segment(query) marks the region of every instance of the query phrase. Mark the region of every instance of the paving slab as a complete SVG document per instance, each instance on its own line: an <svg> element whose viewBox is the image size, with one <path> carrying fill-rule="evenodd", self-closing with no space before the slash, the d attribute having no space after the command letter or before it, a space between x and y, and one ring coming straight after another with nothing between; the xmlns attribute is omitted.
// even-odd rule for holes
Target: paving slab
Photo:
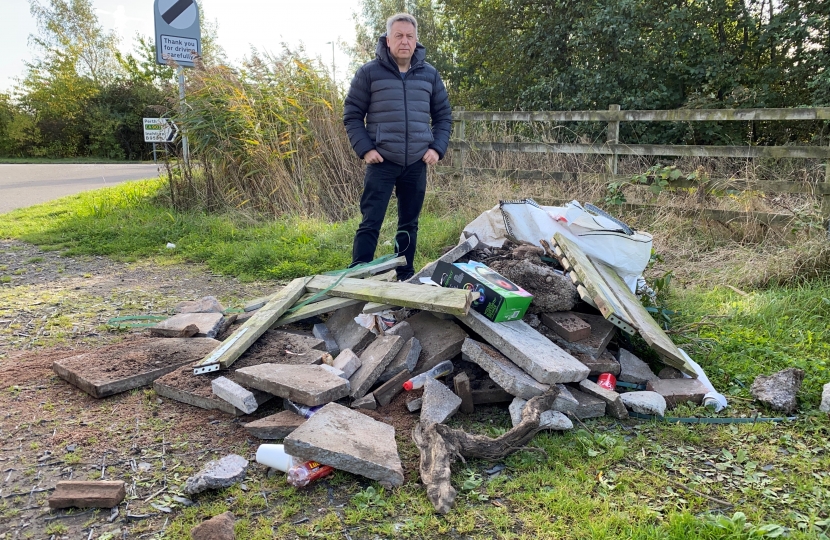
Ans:
<svg viewBox="0 0 830 540"><path fill-rule="evenodd" d="M456 395L446 386L442 383L429 377L425 382L422 402L420 420L424 425L439 423L443 423L458 411L462 402L461 398Z"/></svg>
<svg viewBox="0 0 830 540"><path fill-rule="evenodd" d="M595 358L585 353L573 352L574 357L576 358L590 370L589 376L593 377L605 373L612 373L615 377L619 375L621 368L618 361L610 351L605 350Z"/></svg>
<svg viewBox="0 0 830 540"><path fill-rule="evenodd" d="M58 509L74 507L81 508L112 508L118 506L124 499L126 495L125 482L121 481L58 481L54 491L48 499L50 509Z"/></svg>
<svg viewBox="0 0 830 540"><path fill-rule="evenodd" d="M248 461L241 456L234 454L230 454L218 460L208 462L200 471L186 480L183 491L187 494L191 495L212 489L221 489L229 487L241 481L245 478L248 465Z"/></svg>
<svg viewBox="0 0 830 540"><path fill-rule="evenodd" d="M577 315L571 312L554 312L545 314L545 325L562 338L569 342L573 342L588 339L591 335L591 325Z"/></svg>
<svg viewBox="0 0 830 540"><path fill-rule="evenodd" d="M402 371L390 379L374 390L373 394L379 406L386 406L399 394L404 391L403 388L403 383L407 381L412 375L407 371Z"/></svg>
<svg viewBox="0 0 830 540"><path fill-rule="evenodd" d="M580 391L573 387L569 387L570 394L577 400L579 404L574 413L576 417L582 420L592 418L605 416L606 408L606 402Z"/></svg>
<svg viewBox="0 0 830 540"><path fill-rule="evenodd" d="M52 368L58 376L94 397L101 398L144 386L184 365L189 365L200 360L222 343L210 338L143 338L103 347L91 352L54 361Z"/></svg>
<svg viewBox="0 0 830 540"><path fill-rule="evenodd" d="M344 372L330 365L324 363L319 366L324 369L330 373L334 375L344 379L348 379Z"/></svg>
<svg viewBox="0 0 830 540"><path fill-rule="evenodd" d="M376 410L378 406L375 396L371 393L370 393L352 402L351 407L355 409L359 409Z"/></svg>
<svg viewBox="0 0 830 540"><path fill-rule="evenodd" d="M672 409L681 403L690 402L699 405L701 404L705 395L709 390L703 383L696 379L686 378L681 379L661 379L649 381L646 386L646 390L656 392L662 396L666 401L668 409Z"/></svg>
<svg viewBox="0 0 830 540"><path fill-rule="evenodd" d="M494 323L479 313L471 310L468 315L457 318L464 324L477 333L486 341L515 363L538 382L545 384L576 382L586 378L590 370L575 358L521 320L498 323Z"/></svg>
<svg viewBox="0 0 830 540"><path fill-rule="evenodd" d="M202 337L215 338L224 326L224 316L220 313L180 313L149 328L150 334L161 337L179 337L184 329L191 325L197 325L198 331L195 337Z"/></svg>
<svg viewBox="0 0 830 540"><path fill-rule="evenodd" d="M414 332L410 324L406 321L402 321L385 331L385 335L397 335L406 341L414 337Z"/></svg>
<svg viewBox="0 0 830 540"><path fill-rule="evenodd" d="M327 371L324 367L316 365L299 365L261 364L255 366L240 368L235 371L236 379L243 385L308 406L322 405L340 399L349 395L350 386L349 381Z"/></svg>
<svg viewBox="0 0 830 540"><path fill-rule="evenodd" d="M335 357L340 354L340 348L332 333L324 323L318 323L313 326L312 331L313 335L315 338L323 341L325 345L325 350L330 354Z"/></svg>
<svg viewBox="0 0 830 540"><path fill-rule="evenodd" d="M252 422L247 423L243 426L248 433L260 439L283 439L306 421L305 418L290 411L284 410L277 413Z"/></svg>
<svg viewBox="0 0 830 540"><path fill-rule="evenodd" d="M350 349L345 349L340 352L334 360L332 366L333 367L343 372L346 378L350 378L362 364L360 358Z"/></svg>
<svg viewBox="0 0 830 540"><path fill-rule="evenodd" d="M336 310L325 323L334 337L340 350L351 349L355 354L360 354L376 337L371 331L355 322L354 318L361 314L365 302L361 302Z"/></svg>
<svg viewBox="0 0 830 540"><path fill-rule="evenodd" d="M617 392L601 387L598 384L586 379L579 383L580 390L585 393L606 402L606 413L614 418L625 419L629 416L626 408Z"/></svg>
<svg viewBox="0 0 830 540"><path fill-rule="evenodd" d="M374 340L360 355L361 367L350 377L351 389L350 395L354 399L360 398L367 394L379 377L401 349L404 341L398 336L381 336Z"/></svg>
<svg viewBox="0 0 830 540"><path fill-rule="evenodd" d="M250 414L256 411L258 407L256 399L253 393L235 382L223 376L221 376L211 381L212 392L219 398L224 400L235 407L241 410L246 414Z"/></svg>
<svg viewBox="0 0 830 540"><path fill-rule="evenodd" d="M233 369L238 366L239 362L247 358L255 358L258 363L273 363L299 365L318 365L322 363L324 357L328 354L325 349L325 342L305 333L301 333L282 330L268 330L255 342L249 348L232 366Z"/></svg>
<svg viewBox="0 0 830 540"><path fill-rule="evenodd" d="M375 420L359 412L335 403L330 403L318 411L284 440L285 451L291 455L303 460L314 460L326 465L375 480L387 487L399 486L403 484L404 476L395 438L395 431L392 426Z"/></svg>
<svg viewBox="0 0 830 540"><path fill-rule="evenodd" d="M553 410L543 411L540 417L540 429L553 430L568 430L573 428L573 423L566 415L559 411ZM515 427L522 421L522 413L528 401L516 396L509 407L509 411L513 427Z"/></svg>
<svg viewBox="0 0 830 540"><path fill-rule="evenodd" d="M579 401L572 395L570 388L562 384L556 384L559 392L551 408L553 410L565 413L576 413L579 406Z"/></svg>
<svg viewBox="0 0 830 540"><path fill-rule="evenodd" d="M409 324L415 337L419 340L421 351L416 367L413 371L413 376L425 372L443 361L451 359L460 353L464 341L469 335L457 324L453 321L439 320L426 311L422 311L406 320Z"/></svg>
<svg viewBox="0 0 830 540"><path fill-rule="evenodd" d="M614 325L601 316L574 312L563 312L572 314L580 318L591 326L591 333L589 337L580 341L569 342L551 330L544 334L566 350L586 354L596 358L604 351L611 340L616 334L616 329ZM543 314L541 317L544 327L551 328L546 321L555 324L549 319L548 314Z"/></svg>
<svg viewBox="0 0 830 540"><path fill-rule="evenodd" d="M175 313L224 313L224 308L220 302L213 296L207 296L194 301L184 301L176 305L174 309Z"/></svg>
<svg viewBox="0 0 830 540"><path fill-rule="evenodd" d="M415 369L422 349L419 340L413 336L404 342L405 343L378 379L381 383L388 381L399 373L403 371L410 373ZM404 340L404 335L400 337Z"/></svg>
<svg viewBox="0 0 830 540"><path fill-rule="evenodd" d="M639 384L643 384L651 380L657 380L658 376L654 374L648 364L629 351L621 348L618 355L620 367L620 372L618 378L620 381Z"/></svg>
<svg viewBox="0 0 830 540"><path fill-rule="evenodd" d="M212 380L221 376L226 376L232 380L236 379L234 372L217 372L201 375L194 375L192 365L188 364L177 369L158 379L153 382L153 388L158 395L186 404L209 410L218 410L236 416L246 415L245 412L213 394L212 385ZM253 391L258 407L273 399L273 395L253 389Z"/></svg>
<svg viewBox="0 0 830 540"><path fill-rule="evenodd" d="M544 393L550 389L550 385L538 382L496 349L486 344L467 338L462 347L462 359L476 364L486 371L493 381L510 394L526 400Z"/></svg>
<svg viewBox="0 0 830 540"><path fill-rule="evenodd" d="M636 391L634 392L626 392L621 395L622 402L628 408L637 413L654 415L659 416L664 416L667 406L665 399L659 393L648 391Z"/></svg>

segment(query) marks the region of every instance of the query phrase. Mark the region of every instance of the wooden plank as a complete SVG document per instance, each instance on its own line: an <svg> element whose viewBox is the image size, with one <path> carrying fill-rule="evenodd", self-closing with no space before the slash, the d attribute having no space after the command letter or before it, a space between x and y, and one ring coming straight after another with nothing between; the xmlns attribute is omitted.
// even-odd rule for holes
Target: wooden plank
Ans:
<svg viewBox="0 0 830 540"><path fill-rule="evenodd" d="M589 293L593 302L605 318L628 333L633 334L636 330L636 326L632 320L632 316L628 314L623 306L609 290L603 279L597 272L593 264L580 248L560 233L554 233L553 243L566 255L561 260L567 259L573 270L578 276L582 284Z"/></svg>
<svg viewBox="0 0 830 540"><path fill-rule="evenodd" d="M736 158L767 158L776 159L787 158L810 159L830 159L830 147L818 146L725 146L703 145L660 145L555 143L506 143L475 141L450 141L449 149L482 152L505 152L528 153L610 155L655 156L729 157Z"/></svg>
<svg viewBox="0 0 830 540"><path fill-rule="evenodd" d="M223 369L227 369L306 292L306 283L311 279L306 277L296 279L283 288L265 305L244 323L209 355L197 364L197 368L217 364Z"/></svg>
<svg viewBox="0 0 830 540"><path fill-rule="evenodd" d="M456 261L476 248L480 242L477 236L474 234L459 244L435 261L430 262L419 271L411 278L406 281L407 283L420 284L420 277L431 277L435 267L439 261L451 263ZM385 304L370 302L364 306L363 313L377 313L395 307L389 304Z"/></svg>
<svg viewBox="0 0 830 540"><path fill-rule="evenodd" d="M798 120L830 120L830 107L817 107L815 108L776 108L744 109L690 109L668 110L584 111L453 111L453 119L458 122L463 121L529 122L533 121L548 122L593 121L597 122L620 121L640 121L647 122L664 121L679 122L702 121L763 121Z"/></svg>
<svg viewBox="0 0 830 540"><path fill-rule="evenodd" d="M591 260L600 275L616 297L625 307L627 312L632 316L641 336L658 354L666 363L692 377L697 379L697 374L678 348L666 334L614 270L598 260Z"/></svg>
<svg viewBox="0 0 830 540"><path fill-rule="evenodd" d="M306 285L307 290L316 291L330 289L326 292L331 296L342 297L389 304L417 309L447 313L454 315L464 315L468 312L473 299L473 293L463 290L421 286L407 283L392 283L378 282L348 278L344 278L335 286L338 278L318 275L313 277Z"/></svg>

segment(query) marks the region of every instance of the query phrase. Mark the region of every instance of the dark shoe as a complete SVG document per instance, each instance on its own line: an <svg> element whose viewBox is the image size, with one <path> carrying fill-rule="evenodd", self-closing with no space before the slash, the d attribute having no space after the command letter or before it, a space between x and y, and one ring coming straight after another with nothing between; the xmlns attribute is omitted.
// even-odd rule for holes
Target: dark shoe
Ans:
<svg viewBox="0 0 830 540"><path fill-rule="evenodd" d="M414 276L414 272L404 274L400 274L396 277L398 282L402 282L406 281L410 279Z"/></svg>

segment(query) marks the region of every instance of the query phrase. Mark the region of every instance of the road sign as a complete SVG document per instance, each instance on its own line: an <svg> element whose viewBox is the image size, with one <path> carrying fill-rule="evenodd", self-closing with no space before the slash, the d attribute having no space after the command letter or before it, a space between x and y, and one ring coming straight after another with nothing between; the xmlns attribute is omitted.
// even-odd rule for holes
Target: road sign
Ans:
<svg viewBox="0 0 830 540"><path fill-rule="evenodd" d="M187 67L194 67L192 50L201 55L201 41L199 12L196 0L154 0L156 60L159 64L166 65L168 59L174 60L177 64Z"/></svg>
<svg viewBox="0 0 830 540"><path fill-rule="evenodd" d="M143 118L144 134L144 138L145 142L158 143L172 142L175 138L178 132L178 127L170 119L164 118Z"/></svg>

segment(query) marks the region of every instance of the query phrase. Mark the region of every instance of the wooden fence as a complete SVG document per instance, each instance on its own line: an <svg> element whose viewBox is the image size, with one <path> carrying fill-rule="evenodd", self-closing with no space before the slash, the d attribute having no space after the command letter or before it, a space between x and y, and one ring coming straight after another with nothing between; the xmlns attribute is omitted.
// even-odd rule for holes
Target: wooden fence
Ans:
<svg viewBox="0 0 830 540"><path fill-rule="evenodd" d="M438 167L438 173L502 176L516 179L535 180L580 180L609 182L632 178L618 174L618 156L644 156L817 159L826 161L824 181L814 184L783 181L749 181L742 179L709 179L704 183L683 179L671 180L668 185L673 188L698 188L742 191L749 190L773 193L802 193L820 197L823 217L830 217L830 146L742 146L626 144L619 141L620 122L805 121L830 120L830 108L743 109L632 110L623 112L618 105L611 105L607 111L482 112L458 110L453 112L454 128L450 148L453 152L452 167ZM467 122L607 122L606 143L487 142L465 140ZM605 173L578 173L538 170L516 170L469 168L464 165L469 152L501 152L605 155L607 160ZM707 214L717 220L752 219L769 224L790 222L794 215L721 210L676 208L679 213ZM648 206L644 205L624 205L629 208Z"/></svg>

